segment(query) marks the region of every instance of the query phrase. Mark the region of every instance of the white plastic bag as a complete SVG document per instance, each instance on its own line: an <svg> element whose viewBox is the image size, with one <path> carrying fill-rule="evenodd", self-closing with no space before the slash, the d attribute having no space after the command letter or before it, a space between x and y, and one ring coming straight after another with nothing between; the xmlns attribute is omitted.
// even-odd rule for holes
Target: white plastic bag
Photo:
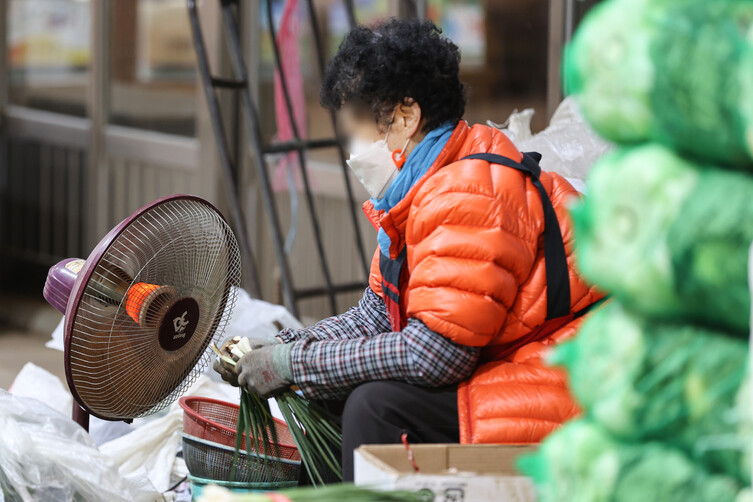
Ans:
<svg viewBox="0 0 753 502"><path fill-rule="evenodd" d="M16 376L9 390L16 396L37 399L53 409L66 416L71 416L73 399L67 388L59 378L48 371L38 366L31 362L27 362L22 369Z"/></svg>
<svg viewBox="0 0 753 502"><path fill-rule="evenodd" d="M55 410L66 416L71 416L73 399L66 385L56 376L31 362L28 362L16 376L9 390L16 396L31 398L39 400ZM133 429L126 422L101 420L95 417L90 417L89 434L95 444L99 445L128 433Z"/></svg>
<svg viewBox="0 0 753 502"><path fill-rule="evenodd" d="M599 137L590 127L581 114L575 101L571 98L566 98L560 105L553 116L549 126L538 134L532 135L530 128L531 118L535 112L530 108L521 112L515 112L501 125L489 121L488 124L501 130L510 138L519 150L524 152L535 151L542 154L541 166L543 170L557 173L567 178L580 191L584 191L583 181L595 162L612 148L611 144Z"/></svg>
<svg viewBox="0 0 753 502"><path fill-rule="evenodd" d="M76 424L75 433L86 436L87 440L101 445L99 450L118 470L120 475L132 487L141 487L145 490L165 491L171 486L174 479L187 475L185 464L176 455L180 446L182 427L182 410L176 402L160 416L152 416L135 420L132 425L117 421L104 421L90 416L90 437ZM14 395L33 398L42 402L50 402L55 410L69 417L72 399L64 385L57 377L32 363L28 363L16 377L12 389ZM196 395L239 403L239 390L223 382L214 382L202 375L188 391L186 395ZM0 457L4 453L0 445Z"/></svg>
<svg viewBox="0 0 753 502"><path fill-rule="evenodd" d="M75 422L35 399L18 397L0 389L0 502L21 501L25 502L48 501L52 502L85 501L151 501L164 500L161 495L153 491L139 489L121 477L112 461L98 451L86 432Z"/></svg>
<svg viewBox="0 0 753 502"><path fill-rule="evenodd" d="M150 421L127 434L104 444L100 448L103 454L112 459L119 469L120 474L135 479L147 480L158 490L162 492L167 491L170 487L171 474L180 442L180 433L182 429L182 414L179 409L162 417Z"/></svg>
<svg viewBox="0 0 753 502"><path fill-rule="evenodd" d="M45 343L45 347L57 350L64 351L64 331L65 317L63 316L56 327L53 331L50 340Z"/></svg>
<svg viewBox="0 0 753 502"><path fill-rule="evenodd" d="M151 417L135 420L132 432L100 446L101 451L115 462L122 476L134 479L146 479L160 491L169 489L174 473L184 471L186 466L175 458L181 443L181 434L183 430L183 410L176 401L164 415L157 418ZM227 384L214 382L202 375L185 395L208 397L238 404L239 398L239 390Z"/></svg>

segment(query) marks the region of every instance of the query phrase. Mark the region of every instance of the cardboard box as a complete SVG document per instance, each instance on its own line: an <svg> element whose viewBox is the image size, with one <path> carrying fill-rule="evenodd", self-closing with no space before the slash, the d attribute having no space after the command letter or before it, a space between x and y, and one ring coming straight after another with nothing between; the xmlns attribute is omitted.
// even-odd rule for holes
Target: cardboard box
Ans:
<svg viewBox="0 0 753 502"><path fill-rule="evenodd" d="M427 493L426 502L536 502L533 480L516 473L515 462L518 456L535 451L535 446L434 444L428 445L410 445L420 472L415 472L409 461L406 449L403 445L364 445L355 450L355 484L387 490L408 490Z"/></svg>

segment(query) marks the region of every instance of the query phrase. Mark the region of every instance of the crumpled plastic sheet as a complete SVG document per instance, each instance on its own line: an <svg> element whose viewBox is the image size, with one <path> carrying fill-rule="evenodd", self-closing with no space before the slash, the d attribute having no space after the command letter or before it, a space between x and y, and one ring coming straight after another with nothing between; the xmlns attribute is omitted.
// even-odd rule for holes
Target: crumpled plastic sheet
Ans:
<svg viewBox="0 0 753 502"><path fill-rule="evenodd" d="M530 125L534 110L529 108L521 112L514 112L504 123L499 124L489 121L488 124L501 130L509 137L520 151L528 152L535 151L542 154L541 166L543 170L557 173L567 178L575 188L583 193L585 189L583 182L594 163L602 156L613 148L612 144L599 137L591 128L583 117L575 100L569 96L558 107L546 129L534 135L531 131Z"/></svg>
<svg viewBox="0 0 753 502"><path fill-rule="evenodd" d="M133 485L141 487L145 490L165 492L188 473L184 462L175 456L181 445L180 434L182 430L182 410L177 402L159 414L137 419L132 424L116 421L108 421L90 417L90 437L104 455L114 462L121 476ZM17 397L31 398L52 405L53 410L70 417L72 398L63 383L54 375L31 363L27 363L15 379L10 391ZM203 374L185 394L209 397L238 404L239 399L238 390L225 383L213 381Z"/></svg>
<svg viewBox="0 0 753 502"><path fill-rule="evenodd" d="M27 362L16 376L13 381L9 390L12 394L19 397L32 398L41 401L51 408L66 416L71 416L73 399L66 385L55 375L31 362Z"/></svg>
<svg viewBox="0 0 753 502"><path fill-rule="evenodd" d="M181 435L183 428L183 412L178 402L174 402L165 414L156 418L154 416L134 421L134 431L101 445L100 450L118 465L120 474L127 477L140 480L145 485L151 484L161 492L168 490L176 477L187 474L185 464L175 456L181 446ZM186 395L208 397L228 402L239 402L239 390L225 383L217 383L202 375L186 393Z"/></svg>
<svg viewBox="0 0 753 502"><path fill-rule="evenodd" d="M112 460L98 451L88 434L75 422L37 400L14 396L0 388L0 475L0 502L34 502L103 501L132 501L145 502L165 500L159 493L138 487L122 477Z"/></svg>
<svg viewBox="0 0 753 502"><path fill-rule="evenodd" d="M71 416L73 399L66 385L55 375L31 362L27 362L22 369L16 376L9 390L15 396L37 399L65 416ZM90 417L89 434L96 445L100 445L128 433L133 430L132 426L124 422L117 422L102 420L96 417Z"/></svg>

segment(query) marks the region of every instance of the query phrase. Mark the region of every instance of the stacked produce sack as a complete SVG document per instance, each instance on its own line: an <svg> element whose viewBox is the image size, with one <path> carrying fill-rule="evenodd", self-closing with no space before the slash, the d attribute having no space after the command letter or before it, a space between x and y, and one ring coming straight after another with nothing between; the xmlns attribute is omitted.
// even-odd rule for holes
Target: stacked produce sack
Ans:
<svg viewBox="0 0 753 502"><path fill-rule="evenodd" d="M751 446L753 442L752 389L747 371L751 297L748 282L748 255L753 236L753 0L609 0L593 8L567 51L565 81L594 130L620 147L599 161L588 178L588 197L573 210L579 266L585 277L612 295L610 301L590 315L576 338L558 348L551 360L569 370L571 389L584 410L583 417L564 426L545 441L537 454L521 461L521 468L535 479L541 501L751 501Z"/></svg>

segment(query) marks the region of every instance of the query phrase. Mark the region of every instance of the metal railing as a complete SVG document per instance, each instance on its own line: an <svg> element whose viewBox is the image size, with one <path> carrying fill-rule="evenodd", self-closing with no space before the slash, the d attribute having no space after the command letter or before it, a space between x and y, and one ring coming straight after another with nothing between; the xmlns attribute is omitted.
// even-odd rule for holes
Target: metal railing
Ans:
<svg viewBox="0 0 753 502"><path fill-rule="evenodd" d="M230 158L230 147L217 94L221 88L240 93L241 110L251 149L253 162L260 185L263 205L271 230L274 250L280 270L283 300L294 315L299 315L298 304L301 300L314 297L326 297L332 314L338 311L336 296L341 293L359 291L367 285L369 264L359 227L358 210L335 115L330 115L334 133L332 138L312 140L302 137L296 125L295 115L278 44L270 0L266 0L266 22L273 50L275 70L279 73L286 112L292 125L293 139L283 142L264 142L260 127L258 108L251 95L249 75L242 50L238 18L240 5L239 0L220 0L225 35L233 74L232 78L220 78L213 74L210 67L198 12L195 0L187 0L200 77L203 84L219 153L225 188L231 208L232 219L239 239L244 261L249 266L256 268L244 215L239 201L236 176L239 159ZM307 165L306 151L320 148L336 148L346 193L353 238L364 280L334 282L321 231L321 219L316 207ZM315 261L321 272L324 285L297 289L293 279L283 231L275 201L267 162L271 155L294 154L297 159L310 224L313 230ZM312 0L306 0L319 70L323 71L325 63L323 43ZM352 0L343 0L350 25L356 26L355 12Z"/></svg>

